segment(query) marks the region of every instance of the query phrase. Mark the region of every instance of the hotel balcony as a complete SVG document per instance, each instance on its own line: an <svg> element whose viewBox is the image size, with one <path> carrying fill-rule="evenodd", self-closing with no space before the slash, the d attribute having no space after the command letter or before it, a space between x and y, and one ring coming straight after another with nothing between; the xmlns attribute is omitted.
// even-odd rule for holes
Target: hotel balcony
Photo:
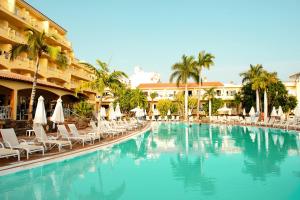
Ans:
<svg viewBox="0 0 300 200"><path fill-rule="evenodd" d="M30 15L28 11L22 9L22 10L9 11L8 6L4 3L0 1L0 18L8 21L13 25L17 27L28 28L32 28L40 32L42 32L45 30L42 25L42 22L36 19L32 16ZM57 32L50 28L49 29L49 33L47 34L48 38L48 42L52 45L59 45L68 50L72 50L71 44L70 42L63 38L64 37ZM23 38L22 40L17 42L24 43ZM56 37L50 37L54 35ZM27 40L24 37L25 41Z"/></svg>
<svg viewBox="0 0 300 200"><path fill-rule="evenodd" d="M0 64L2 67L2 69L20 70L21 70L33 72L35 71L35 65L34 61L30 60L26 58L17 57L14 61L10 61L10 59L8 53L7 53L0 55Z"/></svg>
<svg viewBox="0 0 300 200"><path fill-rule="evenodd" d="M47 80L55 80L65 83L70 82L70 73L68 69L62 70L58 69L55 67L48 66L47 69L47 74L46 72Z"/></svg>
<svg viewBox="0 0 300 200"><path fill-rule="evenodd" d="M9 43L24 43L22 44L26 43L26 41L25 37L20 34L14 30L9 28L10 27L6 27L0 26L0 41L6 42Z"/></svg>

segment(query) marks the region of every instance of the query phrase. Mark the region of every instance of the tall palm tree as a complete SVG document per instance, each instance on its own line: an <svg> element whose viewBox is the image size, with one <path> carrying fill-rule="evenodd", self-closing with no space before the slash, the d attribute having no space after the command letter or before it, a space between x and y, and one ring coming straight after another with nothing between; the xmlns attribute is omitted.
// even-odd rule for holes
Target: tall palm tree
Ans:
<svg viewBox="0 0 300 200"><path fill-rule="evenodd" d="M270 73L265 70L263 70L259 76L255 78L254 77L253 85L254 87L264 91L264 121L266 121L268 116L268 104L267 93L267 89L269 85L277 82L278 81L277 74L278 73L274 72Z"/></svg>
<svg viewBox="0 0 300 200"><path fill-rule="evenodd" d="M156 92L152 92L150 95L151 101L150 110L149 108L149 113L151 113L152 109L153 102L154 100L158 95L158 93Z"/></svg>
<svg viewBox="0 0 300 200"><path fill-rule="evenodd" d="M108 64L97 59L96 62L99 67L98 69L92 65L88 63L82 63L94 71L95 77L93 81L88 82L84 83L77 88L76 87L76 92L80 91L84 89L88 88L96 92L100 95L99 102L99 107L101 107L103 95L106 89L110 89L113 93L117 91L120 87L123 87L122 79L128 77L125 72L120 71L116 71L110 72Z"/></svg>
<svg viewBox="0 0 300 200"><path fill-rule="evenodd" d="M204 52L206 51L201 51L198 55L197 65L197 69L199 76L198 94L197 109L197 119L199 119L199 110L200 106L201 94L202 78L202 70L205 69L210 69L210 67L214 65L214 55L213 55L209 53Z"/></svg>
<svg viewBox="0 0 300 200"><path fill-rule="evenodd" d="M13 45L10 51L10 60L15 60L20 54L25 53L26 53L29 59L34 60L35 60L36 66L35 71L33 77L33 82L30 100L29 105L28 116L28 120L32 120L32 116L33 106L35 98L36 93L37 79L39 68L39 61L43 53L44 54L48 54L52 60L56 61L57 64L61 66L66 67L68 63L68 60L64 52L61 52L58 47L51 46L46 43L46 36L45 31L41 33L33 29L26 29L27 43L23 44L17 44Z"/></svg>
<svg viewBox="0 0 300 200"><path fill-rule="evenodd" d="M206 98L208 99L209 103L209 119L211 116L211 111L212 113L211 109L212 111L211 106L211 101L215 96L215 88L213 87L205 90L205 94L203 95L203 99Z"/></svg>
<svg viewBox="0 0 300 200"><path fill-rule="evenodd" d="M257 87L259 83L256 82L259 81L258 77L260 76L263 71L263 66L260 64L254 65L250 64L250 69L247 71L239 74L243 78L242 81L244 83L250 83L252 86L252 90L255 90L256 92L256 111L258 112L260 111L259 104L259 98L260 100L259 93L259 87Z"/></svg>
<svg viewBox="0 0 300 200"><path fill-rule="evenodd" d="M195 67L196 65L196 63L193 56L188 56L184 55L183 54L182 59L180 62L176 63L172 66L172 73L170 76L170 82L174 82L173 81L175 78L176 82L178 88L180 84L181 83L185 85L185 106L184 104L185 110L185 120L187 120L188 114L188 80L191 78L197 82L198 82L198 74Z"/></svg>

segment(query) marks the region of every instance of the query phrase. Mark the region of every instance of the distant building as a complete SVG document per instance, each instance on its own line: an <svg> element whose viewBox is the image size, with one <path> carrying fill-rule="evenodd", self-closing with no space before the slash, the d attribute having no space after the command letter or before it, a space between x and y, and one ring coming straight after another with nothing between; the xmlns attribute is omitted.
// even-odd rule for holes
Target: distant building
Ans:
<svg viewBox="0 0 300 200"><path fill-rule="evenodd" d="M151 102L150 94L155 92L159 95L153 100L152 109L156 107L157 102L162 99L168 99L173 100L176 94L184 92L185 88L181 83L178 88L175 83L141 83L137 88L141 89L147 96L149 102ZM219 98L223 100L227 106L232 108L232 113L236 115L236 108L231 106L231 103L234 98L235 93L241 92L242 84L224 83L216 81L214 82L210 82L206 79L202 84L201 91L201 95L205 94L205 89L213 87L215 88L216 98ZM290 76L291 81L287 82L284 82L289 95L297 96L298 101L298 107L300 103L300 80L299 82L300 73ZM198 93L199 91L197 83L188 83L188 95L191 96L198 97ZM205 98L204 100L201 100L201 104L208 102Z"/></svg>

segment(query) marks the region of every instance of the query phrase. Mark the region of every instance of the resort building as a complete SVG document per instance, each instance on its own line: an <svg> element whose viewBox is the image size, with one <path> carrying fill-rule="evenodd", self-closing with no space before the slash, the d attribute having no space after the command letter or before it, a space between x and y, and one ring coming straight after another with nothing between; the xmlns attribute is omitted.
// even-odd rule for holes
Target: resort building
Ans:
<svg viewBox="0 0 300 200"><path fill-rule="evenodd" d="M149 103L152 102L152 109L156 108L157 102L162 99L167 99L174 100L176 94L180 93L184 93L185 89L185 85L181 84L177 87L176 83L143 83L138 86L139 90L140 89L147 95ZM227 107L232 108L232 114L237 114L236 108L230 105L233 99L234 101L234 95L242 90L242 84L238 84L230 83L228 84L216 81L217 82L210 82L205 80L202 84L201 91L201 95L204 95L206 89L214 87L215 89L215 98L219 98L223 100ZM290 76L290 81L284 83L289 95L297 96L298 102L298 107L300 100L300 80L299 82L300 73ZM197 98L199 89L197 83L188 83L188 95ZM152 101L150 94L155 92L159 95ZM201 101L201 105L207 102L207 98Z"/></svg>
<svg viewBox="0 0 300 200"><path fill-rule="evenodd" d="M82 98L87 100L91 103L96 104L96 94L89 90L82 91L75 97L74 89L83 83L93 79L93 72L85 66L79 63L79 60L75 58L71 43L66 37L67 31L62 27L23 0L0 0L0 119L16 119L21 120L27 118L27 111L31 92L33 76L35 71L35 61L30 59L24 54L20 56L14 61L10 61L10 56L9 52L13 44L23 43L27 42L24 30L27 28L35 29L37 31L46 33L48 44L57 47L67 55L68 61L68 66L64 68L59 67L55 62L50 59L49 55L44 54L39 62L36 100L41 94L45 99L45 104L48 117L55 104L55 100L61 95L65 107L69 107L75 102Z"/></svg>

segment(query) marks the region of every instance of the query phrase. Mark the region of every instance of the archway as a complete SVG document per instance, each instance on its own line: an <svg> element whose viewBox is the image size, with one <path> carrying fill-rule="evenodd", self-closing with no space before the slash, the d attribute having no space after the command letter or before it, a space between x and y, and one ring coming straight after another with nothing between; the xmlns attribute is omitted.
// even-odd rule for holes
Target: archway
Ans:
<svg viewBox="0 0 300 200"><path fill-rule="evenodd" d="M36 90L36 94L33 109L33 116L35 112L35 110L39 96L43 96L44 100L46 113L47 117L49 117L54 109L55 108L56 100L57 100L59 96L56 94L48 90L40 89L39 88ZM22 120L26 120L28 117L28 112L29 104L31 93L31 88L29 89L23 89L18 91L18 98L17 115L17 119Z"/></svg>

